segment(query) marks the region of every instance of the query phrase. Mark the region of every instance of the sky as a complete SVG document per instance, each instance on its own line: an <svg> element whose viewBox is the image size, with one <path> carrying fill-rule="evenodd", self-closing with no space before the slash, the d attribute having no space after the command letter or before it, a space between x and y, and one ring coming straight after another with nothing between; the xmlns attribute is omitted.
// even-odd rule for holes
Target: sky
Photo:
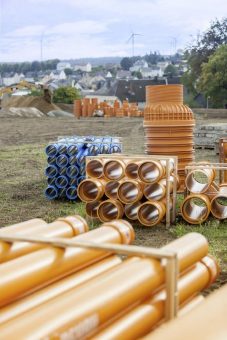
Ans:
<svg viewBox="0 0 227 340"><path fill-rule="evenodd" d="M16 62L38 60L44 60L58 58L62 60L89 57L122 56L132 56L132 43L128 40L133 32L141 35L135 36L134 55L142 55L151 51L158 51L162 54L173 54L179 49L183 49L200 34L209 28L210 22L216 18L220 19L227 15L227 0L113 0L0 0L0 62Z"/></svg>

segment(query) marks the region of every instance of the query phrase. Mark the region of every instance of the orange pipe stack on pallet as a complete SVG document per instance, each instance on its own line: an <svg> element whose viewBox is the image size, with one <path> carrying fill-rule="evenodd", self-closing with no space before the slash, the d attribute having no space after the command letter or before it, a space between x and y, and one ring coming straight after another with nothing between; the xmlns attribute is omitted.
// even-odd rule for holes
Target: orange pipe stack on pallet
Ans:
<svg viewBox="0 0 227 340"><path fill-rule="evenodd" d="M193 113L189 107L183 104L183 85L159 85L155 86L146 86L146 106L144 112L145 147L146 149L146 153L154 155L173 155L178 156L178 173L180 177L180 183L183 187L185 175L184 170L185 166L194 160L194 152L193 148L194 144L193 139L193 130L195 123Z"/></svg>
<svg viewBox="0 0 227 340"><path fill-rule="evenodd" d="M73 112L76 118L79 119L80 119L80 118L82 114L82 109L81 100L79 99L75 100L74 103Z"/></svg>
<svg viewBox="0 0 227 340"><path fill-rule="evenodd" d="M165 262L149 258L131 256L125 260L117 260L108 250L108 259L89 267L90 262L87 253L96 253L96 261L98 261L97 254L104 251L85 248L72 248L59 251L57 262L64 264L66 252L78 252L74 271L76 271L78 261L82 261L81 257L85 257L83 260L87 267L77 273L69 275L56 283L52 283L46 288L39 287L39 291L8 305L0 310L0 317L4 319L0 327L0 339L10 339L16 334L17 338L23 340L46 338L63 339L69 337L75 339L79 338L110 339L102 335L102 331L108 335L112 326L113 334L112 339L136 339L147 334L159 321L163 320L166 295L163 285L165 281ZM178 267L180 273L179 284L180 304L191 299L215 280L218 274L218 267L214 259L208 256L208 244L204 236L196 233L191 233L166 245L162 250L176 253L178 257ZM104 233L102 240L94 237L93 242L131 243L134 237L133 230L129 223L122 221L112 221L112 230L107 224L102 226L96 233L100 237ZM20 268L23 274L26 266L25 256L22 256ZM46 281L49 282L53 267L45 272ZM15 277L15 287L19 286L20 277ZM37 267L38 262L30 262L30 267ZM55 248L46 247L46 251L53 252ZM1 278L5 281L6 272ZM23 280L21 284L26 285L27 281ZM12 264L11 271L16 270ZM78 242L83 238L77 237ZM91 235L92 231L84 235ZM18 315L21 309L22 314Z"/></svg>
<svg viewBox="0 0 227 340"><path fill-rule="evenodd" d="M176 191L178 179L171 174L176 166L174 159L169 158L170 173L170 177L167 178L166 168L167 160L163 160L154 159L148 156L136 158L136 156L131 158L129 157L124 158L120 157L103 157L97 158L97 156L87 160L86 170L88 178L81 182L78 187L78 195L81 200L86 203L86 212L90 217L97 218L103 222L112 221L110 220L122 218L124 214L131 220L138 220L142 225L152 227L162 222L167 213L173 212L173 196L177 194L174 190L174 184L176 184L175 189ZM167 180L169 184L169 197L167 194ZM169 210L166 202L168 196L169 201Z"/></svg>

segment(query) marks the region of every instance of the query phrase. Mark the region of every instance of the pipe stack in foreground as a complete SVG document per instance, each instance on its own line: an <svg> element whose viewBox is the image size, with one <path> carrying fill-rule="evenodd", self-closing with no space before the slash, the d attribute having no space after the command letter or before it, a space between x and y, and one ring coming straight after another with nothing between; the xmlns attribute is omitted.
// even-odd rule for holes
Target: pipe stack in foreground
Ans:
<svg viewBox="0 0 227 340"><path fill-rule="evenodd" d="M211 213L216 219L222 220L227 218L227 183L219 184L216 177L217 173L215 166L211 163L201 162L196 164L189 167L186 178L185 182L186 190L185 194L185 198L181 206L181 212L182 216L188 223L193 224L199 224L205 222Z"/></svg>
<svg viewBox="0 0 227 340"><path fill-rule="evenodd" d="M144 112L145 147L146 149L146 153L153 155L163 155L178 156L178 172L180 179L181 189L183 188L185 176L184 170L185 166L194 160L193 139L193 130L195 123L193 113L189 107L183 104L183 85L158 85L156 86L146 86L146 104Z"/></svg>
<svg viewBox="0 0 227 340"><path fill-rule="evenodd" d="M2 293L0 303L0 339L11 339L16 335L18 339L39 339L43 338L64 339L81 339L85 338L106 339L136 339L149 333L154 326L164 320L166 295L163 285L165 281L165 261L143 257L133 256L133 250L140 247L119 246L117 251L133 249L128 259L121 259L110 251L98 250L87 247L72 247L64 249L49 246L0 265L0 289ZM179 299L180 306L184 306L195 297L197 302L197 295L214 281L218 274L218 268L214 259L208 256L208 244L203 235L192 233L170 243L160 250L164 252L176 252L178 259L178 269L180 274L178 279ZM75 242L90 241L99 244L130 244L134 238L134 231L128 222L121 220L116 220L109 223L103 224L100 228L72 238Z"/></svg>
<svg viewBox="0 0 227 340"><path fill-rule="evenodd" d="M45 191L45 196L50 200L58 198L65 198L72 201L77 199L77 188L79 184L85 177L85 162L88 155L122 153L122 144L118 137L102 136L79 136L77 137L69 137L60 139L56 142L47 146L46 151L48 165L46 168L45 173L48 185Z"/></svg>
<svg viewBox="0 0 227 340"><path fill-rule="evenodd" d="M133 157L121 155L110 157L106 156L90 157L87 160L86 170L87 178L79 184L78 191L78 195L81 200L86 203L86 211L89 217L98 218L101 222L106 222L126 216L129 220L138 220L142 225L151 227L156 225L163 221L168 216L170 223L170 215L172 210L172 221L175 215L175 204L177 183L177 179L173 172L177 165L174 158L163 157L162 159L146 156ZM167 162L169 165L169 178L167 172Z"/></svg>

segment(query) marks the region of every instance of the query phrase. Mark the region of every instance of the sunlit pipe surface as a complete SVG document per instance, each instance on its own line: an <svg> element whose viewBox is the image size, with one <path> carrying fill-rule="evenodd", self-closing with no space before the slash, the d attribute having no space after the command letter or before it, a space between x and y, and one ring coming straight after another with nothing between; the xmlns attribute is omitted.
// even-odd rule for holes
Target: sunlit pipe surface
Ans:
<svg viewBox="0 0 227 340"><path fill-rule="evenodd" d="M212 201L211 202L211 212L214 217L218 219L226 219L227 217L227 187L221 187L220 189L220 193L213 197Z"/></svg>
<svg viewBox="0 0 227 340"><path fill-rule="evenodd" d="M101 180L88 178L81 182L78 187L78 195L80 199L84 202L89 202L97 200L100 200L103 196L104 195L105 181Z"/></svg>
<svg viewBox="0 0 227 340"><path fill-rule="evenodd" d="M166 291L163 288L163 290L141 304L134 308L123 316L118 320L112 323L99 333L92 337L98 340L120 339L131 340L137 339L146 334L159 322L164 318L165 314ZM209 260L214 262L211 265L201 262L196 263L192 268L179 278L178 283L178 291L179 305L181 305L188 299L197 293L208 287L216 278L218 274L218 269L216 269L217 265L214 260L210 259ZM213 278L211 273L214 269Z"/></svg>
<svg viewBox="0 0 227 340"><path fill-rule="evenodd" d="M227 285L225 285L209 295L198 307L187 313L187 314L168 323L161 328L149 334L142 339L147 340L161 340L165 339L172 340L189 340L193 339L220 340L226 340L227 328L226 318L227 310Z"/></svg>
<svg viewBox="0 0 227 340"><path fill-rule="evenodd" d="M138 219L140 223L146 226L151 226L149 227L156 225L161 222L164 216L165 216L166 210L165 204L163 202L155 201L147 201L140 205L140 206L137 213Z"/></svg>
<svg viewBox="0 0 227 340"><path fill-rule="evenodd" d="M135 180L125 180L119 185L117 193L118 198L121 202L125 204L129 203L133 203L140 200L143 196L143 190L144 186L143 183L139 182Z"/></svg>
<svg viewBox="0 0 227 340"><path fill-rule="evenodd" d="M92 160L88 161L86 168L87 175L90 177L97 178L98 178L102 177L103 173L103 164L101 160L95 159L96 160Z"/></svg>
<svg viewBox="0 0 227 340"><path fill-rule="evenodd" d="M165 280L165 266L157 260L143 259L136 257L132 257L108 272L100 275L81 287L71 290L24 314L0 327L0 335L2 339L9 339L12 334L17 334L17 339L39 339L48 336L50 337L54 335L56 339L63 338L70 334L75 338L84 336L130 305L149 297L153 291L163 284ZM185 263L191 265L199 260L207 254L207 240L200 234L192 233L170 243L168 249L174 250L179 256L179 269L183 270ZM90 327L83 327L85 322ZM85 236L95 231L93 231L84 235ZM185 260L185 256L190 257ZM134 274L139 272L139 276ZM189 243L194 240L193 244ZM182 245L186 247L181 248Z"/></svg>
<svg viewBox="0 0 227 340"><path fill-rule="evenodd" d="M117 200L113 200L109 199L100 203L99 207L98 205L97 213L98 217L102 222L106 222L110 221L114 219L119 219L123 217L124 212L124 208L121 202Z"/></svg>
<svg viewBox="0 0 227 340"><path fill-rule="evenodd" d="M6 306L0 309L0 324L1 324L20 315L25 312L67 291L80 285L94 277L100 274L121 263L122 261L119 256L111 256L90 266L74 274L68 276L32 294Z"/></svg>
<svg viewBox="0 0 227 340"><path fill-rule="evenodd" d="M1 295L0 306L3 306L28 293L59 279L105 257L110 254L103 251L83 248L67 248L66 250L58 248L48 247L20 257L3 264L0 267L0 287ZM103 225L99 228L78 236L71 239L77 241L90 241L100 243L122 243L127 240L129 244L134 238L134 233L130 224L125 221L122 220L118 221L112 221Z"/></svg>
<svg viewBox="0 0 227 340"><path fill-rule="evenodd" d="M37 235L47 237L72 237L85 232L88 231L88 227L87 222L80 216L76 215L74 216L69 216L64 218L60 218L53 222L49 224L45 223L40 223L40 225L36 225L36 228L32 228L27 230L23 229L23 232L17 233L20 235ZM29 253L38 250L44 246L37 243L21 242L16 242L12 244L2 241L0 244L0 263L14 259L18 257ZM4 230L2 232L0 229L0 234L5 235Z"/></svg>
<svg viewBox="0 0 227 340"><path fill-rule="evenodd" d="M203 194L192 194L188 196L187 196L182 203L181 208L182 217L189 223L192 224L199 224L204 222L208 218L211 208L210 200L209 200L208 196L207 196Z"/></svg>

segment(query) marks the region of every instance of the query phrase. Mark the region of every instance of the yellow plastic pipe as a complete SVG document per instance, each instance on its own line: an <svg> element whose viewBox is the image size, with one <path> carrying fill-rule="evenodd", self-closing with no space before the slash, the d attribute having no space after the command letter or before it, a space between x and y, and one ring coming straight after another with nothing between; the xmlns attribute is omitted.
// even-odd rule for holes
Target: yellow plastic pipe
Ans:
<svg viewBox="0 0 227 340"><path fill-rule="evenodd" d="M69 274L77 271L109 255L109 253L102 251L84 248L68 248L64 250L60 248L48 247L23 256L2 264L0 267L0 291L1 293L0 306L3 306L19 298L24 295L41 288ZM71 239L77 241L88 241L100 243L131 243L134 239L134 232L131 226L127 221L120 220L118 221L112 221L103 225L99 228L78 236Z"/></svg>
<svg viewBox="0 0 227 340"><path fill-rule="evenodd" d="M44 220L36 218L37 219L33 219L23 222L8 226L4 227L1 227L0 230L1 234L6 234L4 235L11 233L9 234L16 233L21 235L30 231L35 232L37 228L38 231L39 229L39 228L47 225L47 221L46 223Z"/></svg>
<svg viewBox="0 0 227 340"><path fill-rule="evenodd" d="M68 276L40 290L4 307L0 309L0 324L8 321L20 315L25 312L46 302L73 288L77 287L85 282L114 267L121 263L122 261L119 256L111 256L74 274Z"/></svg>
<svg viewBox="0 0 227 340"><path fill-rule="evenodd" d="M33 228L22 234L33 235L47 237L72 237L85 232L89 229L86 221L79 215L69 216L64 218L60 218L53 222L49 224L45 224L37 225L36 229L34 229L34 233L32 232ZM21 242L16 242L12 244L5 242L0 242L0 263L8 261L37 250L44 247L42 245L37 243ZM0 234L5 235L7 234L5 233L0 230Z"/></svg>
<svg viewBox="0 0 227 340"><path fill-rule="evenodd" d="M118 340L122 339L126 340L128 339L132 340L137 339L146 334L159 322L164 318L165 312L166 291L165 288L149 300L139 305L116 321L111 324L102 331L93 337L97 340L109 340L111 339ZM180 305L188 299L202 290L206 288L213 282L214 282L219 272L216 262L212 259L208 257L201 261L195 264L190 271L188 271L179 279L178 283L179 305Z"/></svg>
<svg viewBox="0 0 227 340"><path fill-rule="evenodd" d="M227 283L224 286L220 288L205 299L198 307L187 313L187 314L168 323L158 330L148 334L147 336L142 339L146 340L161 340L165 339L172 340L190 340L194 339L217 340L226 340L227 328L226 316L227 314Z"/></svg>
<svg viewBox="0 0 227 340"><path fill-rule="evenodd" d="M17 333L17 338L25 340L32 339L39 339L45 337L56 337L53 339L63 339L68 336L75 338L84 336L91 331L96 329L114 316L119 313L127 307L141 300L149 297L153 291L162 285L165 280L165 269L164 264L156 260L147 259L143 259L136 257L132 257L106 273L100 275L79 288L73 289L22 315L0 326L0 336L4 339L8 339ZM170 243L166 249L173 250L179 255L179 266L180 270L185 269L185 265L190 264L190 265L199 260L207 254L207 240L201 235L196 233L192 233ZM185 256L190 257L185 260ZM139 272L139 276L134 274ZM181 248L185 245L185 249Z"/></svg>
<svg viewBox="0 0 227 340"><path fill-rule="evenodd" d="M192 298L188 300L184 303L183 304L180 309L178 313L178 317L180 317L186 314L190 311L196 307L202 302L204 301L205 297L204 297L201 295L196 295L198 296L193 296Z"/></svg>

